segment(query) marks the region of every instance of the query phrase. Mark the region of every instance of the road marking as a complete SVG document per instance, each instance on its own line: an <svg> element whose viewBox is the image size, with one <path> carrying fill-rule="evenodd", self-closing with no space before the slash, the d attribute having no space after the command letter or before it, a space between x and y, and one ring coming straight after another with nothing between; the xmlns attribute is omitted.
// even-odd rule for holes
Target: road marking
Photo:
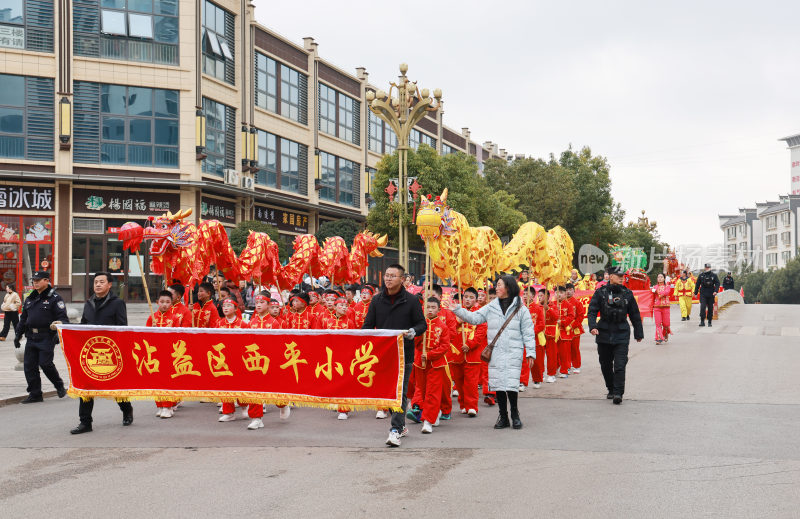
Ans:
<svg viewBox="0 0 800 519"><path fill-rule="evenodd" d="M782 327L781 330L781 336L794 336L792 337L800 336L800 328L796 327Z"/></svg>
<svg viewBox="0 0 800 519"><path fill-rule="evenodd" d="M758 333L760 329L760 327L754 326L743 326L737 333L737 334L742 335L749 335L753 336L758 335Z"/></svg>

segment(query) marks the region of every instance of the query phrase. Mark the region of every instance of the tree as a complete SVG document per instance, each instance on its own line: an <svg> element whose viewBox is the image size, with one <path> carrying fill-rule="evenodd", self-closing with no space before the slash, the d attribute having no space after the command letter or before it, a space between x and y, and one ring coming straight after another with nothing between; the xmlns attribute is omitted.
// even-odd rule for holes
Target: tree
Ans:
<svg viewBox="0 0 800 519"><path fill-rule="evenodd" d="M326 238L337 236L343 238L348 247L352 246L353 241L356 235L363 230L363 226L354 220L347 218L337 220L323 223L315 235L321 246Z"/></svg>
<svg viewBox="0 0 800 519"><path fill-rule="evenodd" d="M777 304L796 304L800 303L800 258L796 257L787 263L785 267L768 273L763 283L760 298L762 303Z"/></svg>
<svg viewBox="0 0 800 519"><path fill-rule="evenodd" d="M516 208L517 198L506 191L492 189L484 177L480 175L475 158L462 153L440 156L428 145L421 145L417 151L409 150L408 155L409 176L416 176L423 188L420 194L440 195L444 188L448 188L448 205L465 216L471 226L488 226L494 228L500 235L513 233L525 220L525 215ZM388 235L391 243L396 245L398 231L398 219L401 213L399 194L395 194L395 201L390 203L384 190L390 178L398 178L398 154L384 156L378 166L371 194L376 203L367 217L367 226L371 231ZM416 234L416 227L411 223L414 206L412 202L409 206L409 241L412 248L423 249L424 245Z"/></svg>
<svg viewBox="0 0 800 519"><path fill-rule="evenodd" d="M620 230L618 242L635 248L640 247L648 257L648 264L651 268L648 274L652 282L655 282L658 274L663 272L663 260L665 255L669 249L669 245L660 241L660 237L655 220L652 223L645 215L645 211L642 211L642 217L638 218L637 222L630 222Z"/></svg>
<svg viewBox="0 0 800 519"><path fill-rule="evenodd" d="M291 249L289 244L284 238L280 236L276 228L268 224L258 221L253 220L251 221L241 221L229 234L229 240L234 251L238 256L245 247L250 231L261 232L266 233L272 240L278 244L280 261L284 262L288 261Z"/></svg>

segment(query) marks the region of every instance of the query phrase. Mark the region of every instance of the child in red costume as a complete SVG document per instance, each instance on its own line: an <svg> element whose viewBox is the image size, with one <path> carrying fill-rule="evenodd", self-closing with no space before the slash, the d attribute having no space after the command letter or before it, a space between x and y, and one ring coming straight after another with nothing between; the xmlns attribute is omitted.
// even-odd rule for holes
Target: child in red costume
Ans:
<svg viewBox="0 0 800 519"><path fill-rule="evenodd" d="M309 303L310 299L309 294L301 292L290 298L289 302L292 308L283 321L283 329L319 329L317 317Z"/></svg>
<svg viewBox="0 0 800 519"><path fill-rule="evenodd" d="M353 305L354 322L357 328L361 328L368 310L368 308L375 291L373 287L369 285L365 285L360 292L361 300Z"/></svg>
<svg viewBox="0 0 800 519"><path fill-rule="evenodd" d="M450 344L450 331L443 317L439 315L440 303L436 297L429 297L426 303L425 308L426 319L428 328L424 335L421 347L415 349L414 369L417 391L421 393L422 399L422 433L432 433L432 426L439 426L444 385L449 384L450 380L447 374L447 363L445 356Z"/></svg>
<svg viewBox="0 0 800 519"><path fill-rule="evenodd" d="M168 291L160 291L157 301L157 310L154 314L149 316L145 326L150 327L175 327L174 320L175 314L172 305L172 293ZM156 400L157 410L156 417L163 418L171 418L173 415L173 409L176 405L176 401Z"/></svg>
<svg viewBox="0 0 800 519"><path fill-rule="evenodd" d="M536 389L540 388L543 381L544 367L544 362L547 340L544 332L545 328L545 307L549 293L547 292L546 288L541 288L536 295L536 301L528 306L534 323L534 331L536 335L536 356L532 372L533 380L533 387Z"/></svg>
<svg viewBox="0 0 800 519"><path fill-rule="evenodd" d="M215 289L211 283L204 282L199 285L198 290L198 302L194 303L192 311L192 327L203 328L216 328L218 324L219 316L217 309L212 298Z"/></svg>
<svg viewBox="0 0 800 519"><path fill-rule="evenodd" d="M168 289L172 296L173 305L171 309L173 314L173 327L192 327L192 312L183 301L185 290L184 286L179 284L174 284L168 288Z"/></svg>
<svg viewBox="0 0 800 519"><path fill-rule="evenodd" d="M572 326L575 319L575 310L572 304L567 300L566 286L559 286L557 289L557 301L556 306L559 312L558 329L558 346L559 378L567 378L569 374L569 370L571 366L572 330Z"/></svg>
<svg viewBox="0 0 800 519"><path fill-rule="evenodd" d="M276 300L271 298L270 292L262 291L255 298L255 312L248 323L248 327L252 329L282 329L282 322L279 317L280 311L280 303Z"/></svg>
<svg viewBox="0 0 800 519"><path fill-rule="evenodd" d="M248 325L242 321L241 317L237 317L237 302L231 298L223 300L222 306L223 316L219 321L218 328L223 329L235 329L248 328ZM252 420L248 426L248 430L256 430L264 427L262 419L263 415L263 404L247 404L247 416ZM221 413L220 422L227 422L235 420L235 402L223 402Z"/></svg>
<svg viewBox="0 0 800 519"><path fill-rule="evenodd" d="M535 325L535 308L537 305L537 290L532 286L531 286L521 292L521 297L523 298L523 302L528 308ZM526 390L532 372L528 362L524 360L521 367L521 371L519 391L522 392ZM527 355L525 348L523 354Z"/></svg>
<svg viewBox="0 0 800 519"><path fill-rule="evenodd" d="M478 385L481 372L481 363L480 355L487 345L487 324L473 325L463 322L459 322L459 328L457 332L459 336L463 333L465 341L462 342L461 353L463 360L461 367L461 378L456 378L455 382L459 397L460 412L474 418L477 414L479 394ZM463 300L464 308L473 312L479 309L478 298L478 291L469 287L464 293Z"/></svg>
<svg viewBox="0 0 800 519"><path fill-rule="evenodd" d="M545 310L545 329L544 331L546 340L545 347L545 351L547 358L546 366L547 374L546 383L554 383L558 364L558 352L557 333L559 317L559 312L557 304L549 302L550 295L546 288L539 291L539 299L541 304ZM544 363L541 367L544 368Z"/></svg>
<svg viewBox="0 0 800 519"><path fill-rule="evenodd" d="M655 340L657 345L667 342L671 333L670 326L670 297L673 293L673 289L665 283L665 278L664 274L659 273L657 279L657 284L651 288L653 295L653 302L652 307L655 324Z"/></svg>
<svg viewBox="0 0 800 519"><path fill-rule="evenodd" d="M575 287L570 283L567 284L567 300L571 302L575 311L575 319L572 324L572 333L571 352L570 356L571 360L571 374L580 374L581 363L580 344L581 335L585 333L582 323L586 316L586 309L580 300L574 297Z"/></svg>

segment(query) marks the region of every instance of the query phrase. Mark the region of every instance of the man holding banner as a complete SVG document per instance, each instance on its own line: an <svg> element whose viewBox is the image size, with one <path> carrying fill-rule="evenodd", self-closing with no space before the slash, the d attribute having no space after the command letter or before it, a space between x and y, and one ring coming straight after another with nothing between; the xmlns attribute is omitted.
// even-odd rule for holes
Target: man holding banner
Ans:
<svg viewBox="0 0 800 519"><path fill-rule="evenodd" d="M373 298L366 315L362 329L382 329L405 330L404 337L404 368L402 390L402 412L392 412L390 433L386 441L387 445L394 447L400 446L401 442L400 438L407 434L407 429L405 425L405 414L408 403L406 396L408 389L408 383L414 357L414 337L423 334L427 328L425 317L419 300L407 292L402 285L402 277L405 272L404 267L398 264L391 264L384 273L384 289Z"/></svg>
<svg viewBox="0 0 800 519"><path fill-rule="evenodd" d="M111 292L111 274L104 272L99 272L94 275L93 284L94 294L85 304L81 324L108 326L127 326L127 312L125 303ZM92 414L94 402L94 398L82 398L79 403L79 414L80 422L78 426L71 430L71 434L79 434L92 431ZM133 422L133 409L130 401L118 401L119 407L123 414L123 426L130 426Z"/></svg>

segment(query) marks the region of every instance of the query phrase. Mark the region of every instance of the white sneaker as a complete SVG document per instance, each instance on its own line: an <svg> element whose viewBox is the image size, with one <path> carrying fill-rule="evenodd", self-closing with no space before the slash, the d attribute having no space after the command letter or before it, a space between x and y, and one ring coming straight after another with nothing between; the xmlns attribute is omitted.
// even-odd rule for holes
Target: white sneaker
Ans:
<svg viewBox="0 0 800 519"><path fill-rule="evenodd" d="M541 387L541 383L534 383L533 386L534 389L539 389Z"/></svg>
<svg viewBox="0 0 800 519"><path fill-rule="evenodd" d="M253 418L247 428L249 430L256 430L260 428L263 428L264 426L263 422L261 418Z"/></svg>
<svg viewBox="0 0 800 519"><path fill-rule="evenodd" d="M165 408L159 408L161 407L157 408L157 411L155 416L160 418L162 416L163 410Z"/></svg>
<svg viewBox="0 0 800 519"><path fill-rule="evenodd" d="M348 418L348 413L347 413L341 412L343 413L339 413L337 419L340 420L347 420Z"/></svg>
<svg viewBox="0 0 800 519"><path fill-rule="evenodd" d="M174 406L170 409L174 412L173 413L177 411L177 410L180 405L179 404Z"/></svg>
<svg viewBox="0 0 800 519"><path fill-rule="evenodd" d="M548 376L546 380L547 383L554 383L556 380L555 376Z"/></svg>
<svg viewBox="0 0 800 519"><path fill-rule="evenodd" d="M468 416L473 417L474 417L477 415L477 411L474 409L469 409L467 412Z"/></svg>
<svg viewBox="0 0 800 519"><path fill-rule="evenodd" d="M161 414L160 418L165 419L170 418L173 416L173 412L172 408L168 407L169 408L163 408L162 414Z"/></svg>
<svg viewBox="0 0 800 519"><path fill-rule="evenodd" d="M442 415L442 413L440 410L437 416L436 421L432 424L434 427L438 427L440 424L440 419Z"/></svg>
<svg viewBox="0 0 800 519"><path fill-rule="evenodd" d="M451 396L456 397L460 396L459 395L458 391L455 389L453 389Z"/></svg>
<svg viewBox="0 0 800 519"><path fill-rule="evenodd" d="M376 419L383 419L388 418L388 414L384 411L383 410L379 410L376 414Z"/></svg>
<svg viewBox="0 0 800 519"><path fill-rule="evenodd" d="M581 373L581 369L579 368L573 368L573 374L579 374Z"/></svg>
<svg viewBox="0 0 800 519"><path fill-rule="evenodd" d="M385 443L389 446L394 447L399 447L401 444L400 435L395 429L391 430L387 439Z"/></svg>
<svg viewBox="0 0 800 519"><path fill-rule="evenodd" d="M222 407L223 403L222 405L222 402L218 402L216 403L217 407Z"/></svg>
<svg viewBox="0 0 800 519"><path fill-rule="evenodd" d="M573 372L573 368L571 367L569 368L568 369L568 374L572 374Z"/></svg>
<svg viewBox="0 0 800 519"><path fill-rule="evenodd" d="M520 392L524 392L526 390L526 386L524 384L520 384L518 388L519 393Z"/></svg>
<svg viewBox="0 0 800 519"><path fill-rule="evenodd" d="M432 433L432 427L430 422L426 421L424 421L421 429L421 433L425 434L429 434Z"/></svg>
<svg viewBox="0 0 800 519"><path fill-rule="evenodd" d="M468 410L463 408L460 411L461 414L467 414L468 412Z"/></svg>
<svg viewBox="0 0 800 519"><path fill-rule="evenodd" d="M407 436L409 431L407 427L405 425L401 431L400 431L399 435L401 438Z"/></svg>
<svg viewBox="0 0 800 519"><path fill-rule="evenodd" d="M242 418L246 419L249 418L248 409L249 406L245 405L245 406L241 408L241 414Z"/></svg>
<svg viewBox="0 0 800 519"><path fill-rule="evenodd" d="M182 401L178 401L174 407L173 406L173 410L178 410L176 409L180 407L184 404L183 403Z"/></svg>
<svg viewBox="0 0 800 519"><path fill-rule="evenodd" d="M288 405L280 409L280 419L285 420L289 418L291 413L291 409Z"/></svg>
<svg viewBox="0 0 800 519"><path fill-rule="evenodd" d="M228 414L224 414L217 420L220 422L227 422L234 421L236 420L235 413L232 413Z"/></svg>
<svg viewBox="0 0 800 519"><path fill-rule="evenodd" d="M568 378L568 374L563 373L559 373L558 376L560 378Z"/></svg>

